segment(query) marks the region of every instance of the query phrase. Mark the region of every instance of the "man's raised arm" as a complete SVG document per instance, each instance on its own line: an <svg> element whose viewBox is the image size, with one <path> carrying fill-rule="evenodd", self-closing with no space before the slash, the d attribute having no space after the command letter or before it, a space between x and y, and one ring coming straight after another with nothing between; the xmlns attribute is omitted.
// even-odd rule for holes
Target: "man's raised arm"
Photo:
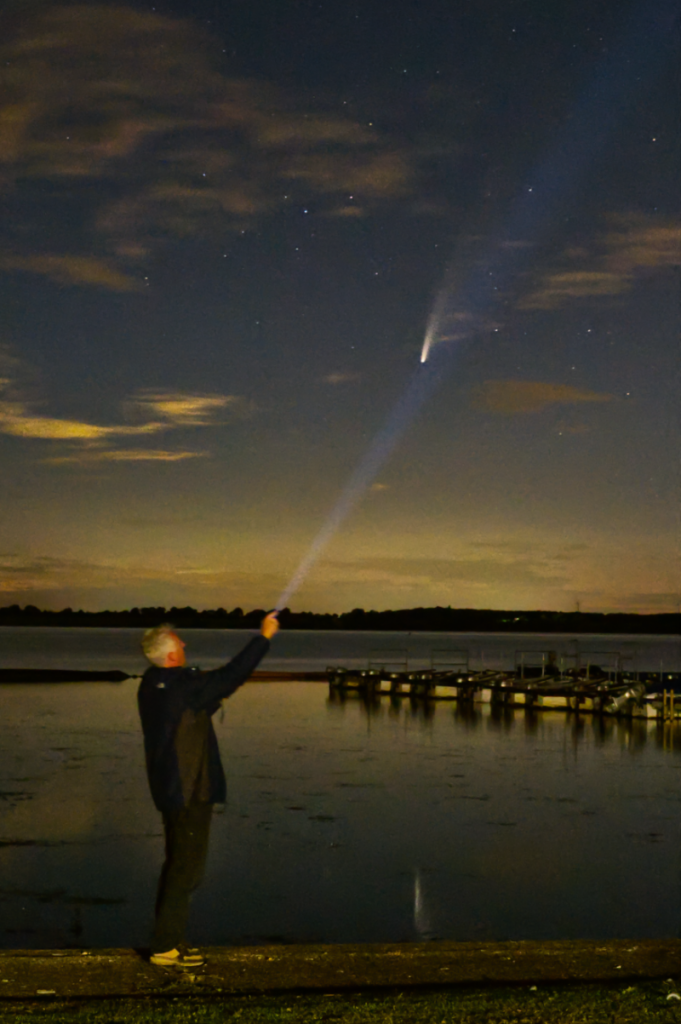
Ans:
<svg viewBox="0 0 681 1024"><path fill-rule="evenodd" d="M277 612L273 611L263 618L260 628L260 635L253 638L240 653L224 666L201 674L195 690L192 695L191 703L195 710L207 709L216 702L229 696L247 680L269 649L269 642L279 629L279 623L277 619Z"/></svg>

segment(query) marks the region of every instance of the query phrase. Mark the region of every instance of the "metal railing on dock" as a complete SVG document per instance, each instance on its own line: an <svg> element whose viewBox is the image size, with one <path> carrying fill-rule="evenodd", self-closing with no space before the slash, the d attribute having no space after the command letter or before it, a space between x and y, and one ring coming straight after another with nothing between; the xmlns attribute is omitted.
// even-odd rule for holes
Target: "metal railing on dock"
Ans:
<svg viewBox="0 0 681 1024"><path fill-rule="evenodd" d="M371 670L407 672L409 663L407 649L392 649L390 650L384 650L372 651L369 656L368 668Z"/></svg>
<svg viewBox="0 0 681 1024"><path fill-rule="evenodd" d="M466 649L436 649L431 652L430 665L432 671L442 671L469 672L469 651Z"/></svg>

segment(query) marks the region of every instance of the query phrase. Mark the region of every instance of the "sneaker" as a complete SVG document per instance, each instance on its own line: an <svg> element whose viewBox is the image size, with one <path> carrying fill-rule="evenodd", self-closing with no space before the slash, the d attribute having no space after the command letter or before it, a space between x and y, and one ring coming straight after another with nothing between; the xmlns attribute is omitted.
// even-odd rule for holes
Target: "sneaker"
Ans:
<svg viewBox="0 0 681 1024"><path fill-rule="evenodd" d="M203 956L195 951L188 953L183 953L176 949L161 953L152 953L150 957L150 963L156 966L167 967L176 967L182 969L190 969L203 966L205 961Z"/></svg>

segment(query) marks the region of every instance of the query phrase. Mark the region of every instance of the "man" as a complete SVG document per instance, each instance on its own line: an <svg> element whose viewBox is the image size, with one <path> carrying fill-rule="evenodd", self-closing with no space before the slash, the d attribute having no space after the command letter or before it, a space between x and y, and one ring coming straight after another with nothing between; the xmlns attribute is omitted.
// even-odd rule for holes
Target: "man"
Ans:
<svg viewBox="0 0 681 1024"><path fill-rule="evenodd" d="M213 804L226 801L226 784L211 716L219 709L221 700L228 697L246 681L269 648L271 639L280 627L273 611L262 620L260 632L234 659L221 668L205 672L186 667L185 644L167 623L146 631L142 641L143 652L151 664L144 675L138 691L138 704L143 731L148 779L154 803L163 816L165 835L165 860L159 881L154 928L151 946L151 962L159 966L192 968L202 965L202 956L191 956L181 951L191 895L202 879L206 859Z"/></svg>

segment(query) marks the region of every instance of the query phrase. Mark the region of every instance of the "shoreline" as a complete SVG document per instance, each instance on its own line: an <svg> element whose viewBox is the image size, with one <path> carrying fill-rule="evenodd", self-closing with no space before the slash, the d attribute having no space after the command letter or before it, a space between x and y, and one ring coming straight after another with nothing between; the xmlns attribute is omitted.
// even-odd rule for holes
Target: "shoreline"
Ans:
<svg viewBox="0 0 681 1024"><path fill-rule="evenodd" d="M287 634L300 634L311 635L325 633L335 636L340 635L431 636L437 638L445 636L480 638L490 637L517 638L545 637L563 641L566 637L576 640L582 639L639 639L649 641L681 642L681 630L676 632L643 632L632 630L617 631L613 630L555 629L544 628L528 629L502 629L491 626L486 629L397 628L352 628L300 627L282 626L278 635ZM44 631L103 632L128 631L136 633L142 631L147 627L135 623L119 624L88 623L76 624L52 623L16 623L0 622L0 630L23 631L35 630ZM258 635L258 626L222 625L192 625L174 624L176 629L190 633L236 633L244 635Z"/></svg>
<svg viewBox="0 0 681 1024"><path fill-rule="evenodd" d="M0 1004L31 1000L133 999L164 996L213 996L297 993L368 993L505 986L631 984L663 980L679 975L681 968L681 938L654 940L623 940L464 942L218 947L205 949L206 965L193 973L152 967L139 951L124 949L0 950Z"/></svg>

